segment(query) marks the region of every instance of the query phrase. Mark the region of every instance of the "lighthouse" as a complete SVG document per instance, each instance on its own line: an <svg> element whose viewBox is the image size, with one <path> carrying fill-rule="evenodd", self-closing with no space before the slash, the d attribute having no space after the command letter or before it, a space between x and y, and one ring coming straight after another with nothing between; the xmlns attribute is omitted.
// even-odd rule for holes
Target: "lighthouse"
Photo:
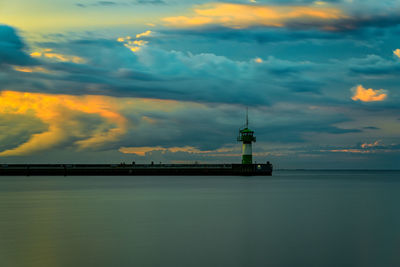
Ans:
<svg viewBox="0 0 400 267"><path fill-rule="evenodd" d="M242 149L242 164L252 164L252 142L256 142L256 138L254 135L254 131L250 130L248 127L248 107L246 110L246 125L239 129L239 135L237 139L239 142L243 142Z"/></svg>

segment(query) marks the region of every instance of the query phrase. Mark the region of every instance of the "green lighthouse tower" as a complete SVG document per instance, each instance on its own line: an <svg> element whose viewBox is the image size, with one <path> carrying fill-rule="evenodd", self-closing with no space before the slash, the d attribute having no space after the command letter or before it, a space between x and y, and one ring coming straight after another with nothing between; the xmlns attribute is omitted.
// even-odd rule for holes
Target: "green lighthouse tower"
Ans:
<svg viewBox="0 0 400 267"><path fill-rule="evenodd" d="M242 149L242 164L252 164L252 142L256 142L256 138L254 135L254 131L250 130L248 127L248 107L246 110L246 125L239 129L239 135L236 141L243 142Z"/></svg>

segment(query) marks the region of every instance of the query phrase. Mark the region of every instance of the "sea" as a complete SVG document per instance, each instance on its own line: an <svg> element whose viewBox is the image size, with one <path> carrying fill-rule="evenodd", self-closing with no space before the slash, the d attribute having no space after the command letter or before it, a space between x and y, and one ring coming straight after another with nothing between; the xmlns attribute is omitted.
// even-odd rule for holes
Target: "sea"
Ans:
<svg viewBox="0 0 400 267"><path fill-rule="evenodd" d="M400 171L331 171L283 170L274 172L272 177L153 176L119 177L95 176L77 177L0 177L0 267L6 267L160 267L220 267L305 266L338 267L353 266L372 267L400 266Z"/></svg>

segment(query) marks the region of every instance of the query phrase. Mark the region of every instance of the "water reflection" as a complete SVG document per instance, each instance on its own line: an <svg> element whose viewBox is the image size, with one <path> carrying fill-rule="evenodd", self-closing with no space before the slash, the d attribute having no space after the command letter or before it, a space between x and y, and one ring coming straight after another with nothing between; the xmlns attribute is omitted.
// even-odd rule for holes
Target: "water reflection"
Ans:
<svg viewBox="0 0 400 267"><path fill-rule="evenodd" d="M339 173L306 174L281 173L271 178L225 177L33 177L4 178L0 179L0 266L20 267L71 266L309 266L399 266L400 218L396 205L400 201L398 174L360 179L359 174Z"/></svg>

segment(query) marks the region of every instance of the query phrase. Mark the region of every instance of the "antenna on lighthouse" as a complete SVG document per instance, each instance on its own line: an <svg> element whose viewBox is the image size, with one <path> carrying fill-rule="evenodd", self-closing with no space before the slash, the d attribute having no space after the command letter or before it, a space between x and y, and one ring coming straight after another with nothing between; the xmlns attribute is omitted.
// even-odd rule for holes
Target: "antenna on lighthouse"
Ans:
<svg viewBox="0 0 400 267"><path fill-rule="evenodd" d="M248 128L248 107L246 107L246 128Z"/></svg>

